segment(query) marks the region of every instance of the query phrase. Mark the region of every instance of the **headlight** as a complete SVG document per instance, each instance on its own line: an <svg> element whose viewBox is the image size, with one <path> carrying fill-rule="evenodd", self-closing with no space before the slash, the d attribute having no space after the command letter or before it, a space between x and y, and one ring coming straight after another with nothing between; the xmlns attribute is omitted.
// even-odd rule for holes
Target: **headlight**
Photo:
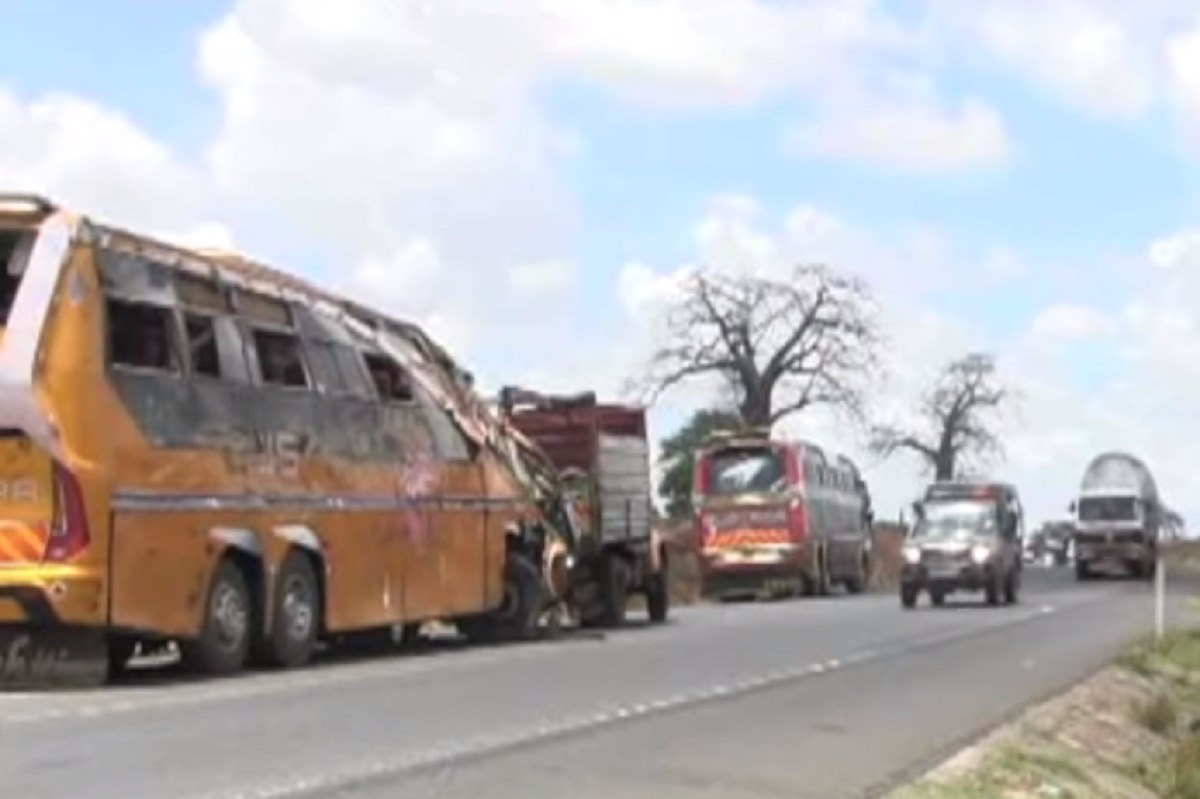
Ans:
<svg viewBox="0 0 1200 799"><path fill-rule="evenodd" d="M906 546L903 551L904 557L907 563L914 565L919 563L921 558L921 552L919 548L915 546Z"/></svg>
<svg viewBox="0 0 1200 799"><path fill-rule="evenodd" d="M971 549L971 559L977 564L981 564L987 561L990 557L992 553L990 546L978 545Z"/></svg>

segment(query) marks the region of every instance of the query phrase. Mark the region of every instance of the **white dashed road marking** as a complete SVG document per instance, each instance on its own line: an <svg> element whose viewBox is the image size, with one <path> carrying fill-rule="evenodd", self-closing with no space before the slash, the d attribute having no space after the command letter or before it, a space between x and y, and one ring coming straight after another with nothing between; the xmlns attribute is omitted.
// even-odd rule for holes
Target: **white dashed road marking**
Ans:
<svg viewBox="0 0 1200 799"><path fill-rule="evenodd" d="M743 680L733 685L717 684L682 695L624 706L603 708L583 716L573 716L557 722L542 721L507 733L407 753L393 757L372 759L338 770L201 795L194 799L284 799L348 788L383 778L448 766L456 761L484 757L558 738L703 703L726 700L754 692L839 671L845 668L934 647L989 631L1028 622L1055 612L1054 606L1044 605L1038 609L998 619L989 623L921 639L891 648L859 651L841 657L772 672Z"/></svg>

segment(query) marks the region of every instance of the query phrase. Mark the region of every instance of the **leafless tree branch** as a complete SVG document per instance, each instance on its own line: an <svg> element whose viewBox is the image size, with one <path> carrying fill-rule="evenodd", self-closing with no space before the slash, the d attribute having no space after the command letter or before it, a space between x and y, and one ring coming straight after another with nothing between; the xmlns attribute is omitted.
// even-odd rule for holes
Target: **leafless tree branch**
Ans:
<svg viewBox="0 0 1200 799"><path fill-rule="evenodd" d="M1012 398L1012 391L998 382L993 357L980 353L971 353L946 364L934 384L922 398L918 415L924 432L877 424L872 431L871 448L886 458L904 449L920 456L939 481L957 477L967 459L986 459L1003 453L1002 443L994 431L994 414Z"/></svg>
<svg viewBox="0 0 1200 799"><path fill-rule="evenodd" d="M830 405L853 412L860 412L863 379L877 362L878 332L869 290L863 282L836 273L821 265L796 266L784 280L701 272L689 279L678 302L667 313L663 345L652 354L642 383L645 396L652 400L689 378L705 375L721 378L731 390L744 422L757 426L769 425L814 405Z"/></svg>

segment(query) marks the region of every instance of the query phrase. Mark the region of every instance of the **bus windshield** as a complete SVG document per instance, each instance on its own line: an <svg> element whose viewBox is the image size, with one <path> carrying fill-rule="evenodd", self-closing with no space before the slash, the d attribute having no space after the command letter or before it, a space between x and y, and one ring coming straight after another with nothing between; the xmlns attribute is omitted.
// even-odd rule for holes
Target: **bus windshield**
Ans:
<svg viewBox="0 0 1200 799"><path fill-rule="evenodd" d="M725 496L746 493L778 492L784 490L787 484L786 469L782 453L771 447L757 447L720 450L707 455L708 478L704 493L711 496Z"/></svg>

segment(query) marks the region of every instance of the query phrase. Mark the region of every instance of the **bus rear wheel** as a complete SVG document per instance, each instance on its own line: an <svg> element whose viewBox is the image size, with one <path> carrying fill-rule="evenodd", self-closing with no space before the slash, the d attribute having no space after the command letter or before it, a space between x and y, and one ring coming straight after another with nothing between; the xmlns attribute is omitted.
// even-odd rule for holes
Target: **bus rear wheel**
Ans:
<svg viewBox="0 0 1200 799"><path fill-rule="evenodd" d="M285 558L278 573L272 599L272 622L270 632L262 643L264 661L270 665L286 668L294 668L307 664L315 648L320 616L321 600L318 580L310 558L293 550Z"/></svg>
<svg viewBox="0 0 1200 799"><path fill-rule="evenodd" d="M195 671L216 676L231 674L241 669L245 663L251 646L252 621L255 616L245 577L236 564L227 557L218 564L210 584L199 634L195 639L182 642L180 646L182 658L186 666Z"/></svg>

